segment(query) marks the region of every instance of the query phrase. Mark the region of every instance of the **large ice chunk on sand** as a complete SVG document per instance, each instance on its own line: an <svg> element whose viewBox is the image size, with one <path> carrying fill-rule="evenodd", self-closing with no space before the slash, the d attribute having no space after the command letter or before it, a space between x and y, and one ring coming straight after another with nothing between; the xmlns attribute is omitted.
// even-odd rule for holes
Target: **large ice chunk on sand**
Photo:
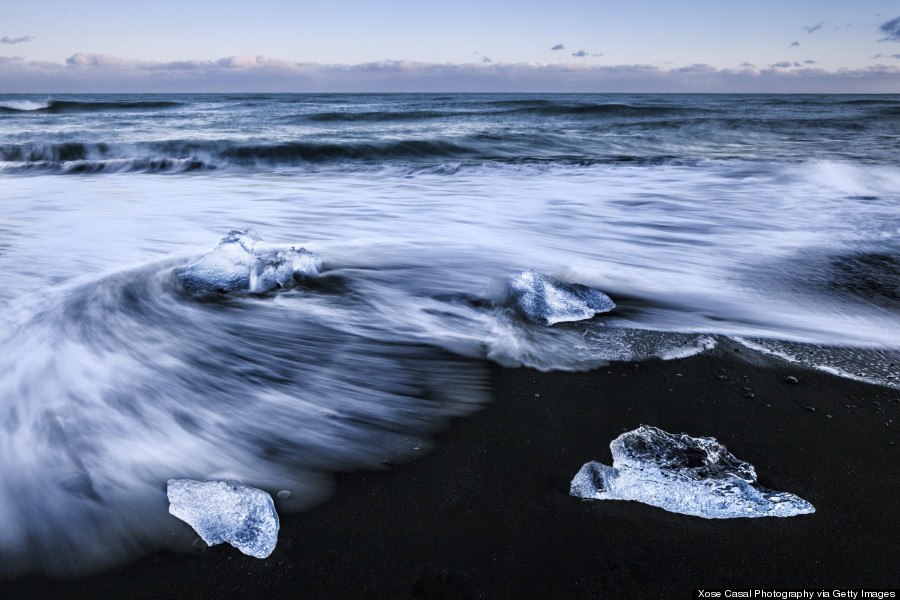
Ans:
<svg viewBox="0 0 900 600"><path fill-rule="evenodd" d="M528 271L519 274L511 279L510 288L517 306L529 319L536 323L549 326L559 322L584 320L592 317L596 314L610 311L616 306L609 297L602 292L580 284L566 283L533 271Z"/></svg>
<svg viewBox="0 0 900 600"><path fill-rule="evenodd" d="M262 239L252 228L244 231L234 230L224 237L213 251L186 267L178 277L183 286L192 291L217 291L228 292L239 291L262 292L292 284L295 279L317 274L323 265L319 255L304 248L265 252L259 250Z"/></svg>
<svg viewBox="0 0 900 600"><path fill-rule="evenodd" d="M635 500L674 512L708 518L760 517L769 516L785 517L815 512L814 507L808 502L790 493L775 491L759 486L754 466L736 458L712 437L693 438L685 434L675 435L654 427L643 425L636 430L622 434L611 443L613 467L592 461L584 465L571 482L570 495L587 499Z"/></svg>
<svg viewBox="0 0 900 600"><path fill-rule="evenodd" d="M169 512L190 525L209 546L227 542L245 554L259 558L267 558L276 547L279 522L272 498L266 492L233 482L223 481L199 481L187 479L170 479L167 483L167 493L170 504Z"/></svg>

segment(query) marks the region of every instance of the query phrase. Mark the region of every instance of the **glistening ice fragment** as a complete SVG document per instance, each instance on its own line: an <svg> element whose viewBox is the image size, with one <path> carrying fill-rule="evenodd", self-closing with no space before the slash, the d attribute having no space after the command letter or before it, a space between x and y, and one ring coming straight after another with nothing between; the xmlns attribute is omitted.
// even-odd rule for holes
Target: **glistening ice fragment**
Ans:
<svg viewBox="0 0 900 600"><path fill-rule="evenodd" d="M228 481L199 481L187 479L170 479L167 483L167 493L170 503L169 512L190 525L209 546L227 542L245 554L259 558L267 558L276 547L279 521L271 495L258 489Z"/></svg>
<svg viewBox="0 0 900 600"><path fill-rule="evenodd" d="M610 444L613 457L613 467L592 461L585 464L572 480L570 490L572 496L588 499L635 500L673 512L708 518L762 517L769 516L785 517L815 512L814 507L808 502L790 493L774 491L758 485L754 466L731 455L725 447L710 437L693 438L685 434L675 435L654 427L643 425L636 430L622 434Z"/></svg>
<svg viewBox="0 0 900 600"><path fill-rule="evenodd" d="M512 295L518 308L533 322L548 326L559 322L576 321L588 319L599 313L607 312L615 308L614 302L603 292L580 284L566 283L533 271L527 271L514 276L509 283Z"/></svg>
<svg viewBox="0 0 900 600"><path fill-rule="evenodd" d="M317 274L321 270L322 260L319 255L304 248L265 252L258 249L262 240L252 228L244 231L234 230L224 237L213 251L186 267L179 276L179 280L184 287L192 291L209 292L218 291L222 292L247 291L260 293L290 285L297 279Z"/></svg>
<svg viewBox="0 0 900 600"><path fill-rule="evenodd" d="M317 274L321 268L322 262L318 254L303 249L297 250L292 248L288 250L279 251L272 255L258 257L251 273L249 285L249 290L253 292L261 292L290 285L298 278Z"/></svg>

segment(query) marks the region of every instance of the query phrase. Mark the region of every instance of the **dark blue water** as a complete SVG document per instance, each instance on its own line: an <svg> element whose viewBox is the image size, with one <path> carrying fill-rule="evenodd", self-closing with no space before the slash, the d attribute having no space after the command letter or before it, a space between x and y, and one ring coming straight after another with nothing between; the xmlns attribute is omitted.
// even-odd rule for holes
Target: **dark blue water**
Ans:
<svg viewBox="0 0 900 600"><path fill-rule="evenodd" d="M166 511L165 481L171 477L230 478L273 492L291 490L278 510L300 510L326 497L334 470L378 467L422 452L436 427L490 399L486 376L490 363L544 369L591 370L609 361L683 357L712 348L723 335L758 350L832 372L896 387L900 319L900 96L541 95L62 95L0 96L0 570L74 572L109 565L165 544L187 548L194 537ZM312 283L261 294L194 295L179 286L177 272L212 249L231 229L255 228L271 251L299 245L322 255L324 273ZM590 320L544 327L523 319L506 302L508 277L527 269L604 290L617 302L616 310Z"/></svg>
<svg viewBox="0 0 900 600"><path fill-rule="evenodd" d="M176 171L214 169L263 169L333 165L430 167L450 163L469 166L491 163L592 163L689 164L708 159L777 160L845 160L892 164L900 151L900 101L893 96L640 95L275 95L144 95L0 96L0 120L5 134L0 156L5 171L95 172L100 171Z"/></svg>

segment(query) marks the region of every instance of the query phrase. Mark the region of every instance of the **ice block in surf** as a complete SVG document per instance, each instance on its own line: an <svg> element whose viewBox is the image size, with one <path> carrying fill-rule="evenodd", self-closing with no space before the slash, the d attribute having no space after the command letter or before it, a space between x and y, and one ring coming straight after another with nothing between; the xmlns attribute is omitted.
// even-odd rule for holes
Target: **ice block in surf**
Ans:
<svg viewBox="0 0 900 600"><path fill-rule="evenodd" d="M525 271L513 277L510 282L511 293L517 307L528 319L536 323L548 326L561 322L577 321L591 318L599 313L607 312L616 307L614 303L604 292L576 283L566 283L533 271Z"/></svg>
<svg viewBox="0 0 900 600"><path fill-rule="evenodd" d="M224 237L213 251L186 267L179 275L179 280L184 287L192 291L209 292L217 291L224 292L247 291L260 293L290 285L297 279L317 274L321 270L322 260L319 254L302 248L264 252L260 250L261 238L252 228L242 231L234 230Z"/></svg>

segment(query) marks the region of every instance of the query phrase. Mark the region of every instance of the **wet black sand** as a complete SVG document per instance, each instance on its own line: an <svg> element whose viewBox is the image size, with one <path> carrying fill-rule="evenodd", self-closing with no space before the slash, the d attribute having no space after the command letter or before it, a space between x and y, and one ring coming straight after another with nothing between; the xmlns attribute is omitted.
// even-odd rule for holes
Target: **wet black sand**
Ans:
<svg viewBox="0 0 900 600"><path fill-rule="evenodd" d="M437 440L434 450L413 463L376 472L341 475L334 498L300 515L283 515L278 547L268 560L252 559L225 545L185 554L161 553L99 575L75 580L32 578L0 582L0 596L7 598L534 598L689 598L692 587L787 588L900 588L900 470L896 432L900 392L795 367L723 342L712 352L682 360L621 363L589 373L539 373L532 370L493 368L494 402L475 415L456 421ZM763 485L794 493L814 503L817 513L789 518L709 520L674 514L638 503L582 501L568 496L568 481L588 459L610 462L609 441L644 422L674 432L715 437L739 458L754 464Z"/></svg>

